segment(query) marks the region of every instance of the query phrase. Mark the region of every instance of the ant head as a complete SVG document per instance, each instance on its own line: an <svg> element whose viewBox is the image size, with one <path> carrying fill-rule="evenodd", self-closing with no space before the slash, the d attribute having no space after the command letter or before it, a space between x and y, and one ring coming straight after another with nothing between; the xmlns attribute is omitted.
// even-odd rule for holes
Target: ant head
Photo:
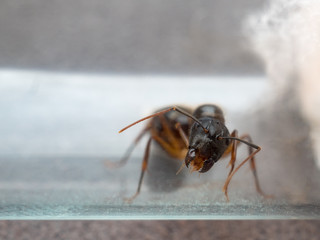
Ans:
<svg viewBox="0 0 320 240"><path fill-rule="evenodd" d="M185 159L185 163L188 168L190 164L193 171L198 171L202 173L207 172L219 159L225 151L231 141L228 139L222 139L218 137L228 137L229 133L227 129L223 123L219 120L211 118L202 118L198 120L200 121L194 123L190 131L189 148Z"/></svg>

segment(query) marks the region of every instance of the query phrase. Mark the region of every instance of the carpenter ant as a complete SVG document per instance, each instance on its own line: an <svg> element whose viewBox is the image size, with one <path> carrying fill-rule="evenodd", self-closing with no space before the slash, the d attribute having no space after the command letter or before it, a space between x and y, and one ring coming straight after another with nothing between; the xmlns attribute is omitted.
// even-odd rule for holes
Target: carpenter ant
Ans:
<svg viewBox="0 0 320 240"><path fill-rule="evenodd" d="M184 165L191 168L191 171L197 171L201 173L207 172L220 158L231 154L231 158L229 164L231 167L223 188L227 201L229 201L228 192L228 187L231 180L235 173L249 160L254 177L256 189L261 195L266 196L262 191L260 187L257 175L254 156L262 149L260 147L252 143L251 137L247 134L238 137L238 133L236 129L230 134L225 124L224 116L222 110L217 105L209 104L198 106L193 112L190 109L178 106L163 109L153 114L139 120L131 124L119 131L120 133L140 122L152 118L130 146L121 161L112 164L108 163L109 166L120 166L126 163L133 149L140 140L146 133L150 134L145 150L138 187L136 192L131 198L127 199L130 203L139 194L145 172L147 168L151 143L154 139L171 157L182 160L184 159L184 163L181 167L177 174L179 173ZM240 142L248 145L249 155L235 169L237 147Z"/></svg>

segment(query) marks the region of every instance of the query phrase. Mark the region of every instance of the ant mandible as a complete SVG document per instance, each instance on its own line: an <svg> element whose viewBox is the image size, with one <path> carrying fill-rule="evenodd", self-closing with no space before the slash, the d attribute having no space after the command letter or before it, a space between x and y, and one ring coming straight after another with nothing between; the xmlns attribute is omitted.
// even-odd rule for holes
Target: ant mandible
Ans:
<svg viewBox="0 0 320 240"><path fill-rule="evenodd" d="M120 133L140 122L152 118L128 149L121 161L116 162L108 166L119 167L126 163L133 149L140 140L146 133L150 133L150 137L146 145L138 187L136 192L131 198L127 199L130 203L139 194L145 172L147 168L151 143L154 139L171 157L178 159L183 160L186 167L191 167L191 171L197 171L201 173L207 172L220 158L231 154L231 158L229 164L231 167L223 188L227 201L229 201L228 192L228 187L231 180L234 175L246 162L250 160L250 164L254 177L256 189L261 195L266 196L262 191L258 180L254 157L262 148L252 143L251 137L247 134L238 137L238 133L236 129L230 134L225 124L224 116L221 108L216 105L210 104L206 104L196 108L193 113L190 109L178 106L163 109L153 114L143 118L118 131ZM248 145L249 155L235 169L237 147L240 142ZM177 173L182 169L183 165Z"/></svg>

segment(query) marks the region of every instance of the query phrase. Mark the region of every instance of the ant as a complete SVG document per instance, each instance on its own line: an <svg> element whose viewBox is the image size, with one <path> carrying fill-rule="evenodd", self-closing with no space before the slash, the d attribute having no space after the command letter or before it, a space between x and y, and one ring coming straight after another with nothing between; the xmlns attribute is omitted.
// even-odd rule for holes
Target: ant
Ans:
<svg viewBox="0 0 320 240"><path fill-rule="evenodd" d="M135 194L130 198L126 200L130 202L137 197L140 191L145 171L147 170L151 142L155 141L172 157L184 161L177 174L181 171L185 164L187 168L190 166L192 172L195 171L202 173L206 172L221 158L231 154L231 158L229 164L231 167L223 188L227 201L229 201L228 192L228 187L231 180L235 173L249 160L254 177L256 189L261 195L266 196L261 189L258 179L255 163L255 156L262 148L252 143L250 135L246 134L239 137L236 129L230 134L226 126L223 111L217 105L211 104L206 104L198 107L192 113L191 109L179 106L162 109L127 126L119 131L120 133L138 123L151 118L146 126L137 137L127 151L124 157L119 162L107 163L109 166L118 167L126 163L132 151L137 144L146 133L150 134L145 150L140 177L137 190ZM237 147L240 142L248 145L249 155L235 169Z"/></svg>

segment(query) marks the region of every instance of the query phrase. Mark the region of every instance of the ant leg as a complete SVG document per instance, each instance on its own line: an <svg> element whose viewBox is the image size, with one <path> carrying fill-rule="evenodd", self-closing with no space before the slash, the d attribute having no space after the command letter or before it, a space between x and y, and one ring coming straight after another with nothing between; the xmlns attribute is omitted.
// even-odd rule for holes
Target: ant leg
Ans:
<svg viewBox="0 0 320 240"><path fill-rule="evenodd" d="M147 127L148 128L144 128L139 134L134 141L129 147L125 153L125 154L121 159L120 161L114 162L107 160L105 161L105 165L109 168L117 168L121 167L126 164L132 152L138 143L144 135L148 132L149 128Z"/></svg>
<svg viewBox="0 0 320 240"><path fill-rule="evenodd" d="M249 160L261 150L260 146L258 149L257 149L249 155L246 159L242 161L236 169L230 174L229 175L227 179L226 180L225 184L223 188L225 195L227 199L227 201L229 201L228 192L228 187L231 180L235 173ZM262 195L264 195L263 193Z"/></svg>
<svg viewBox="0 0 320 240"><path fill-rule="evenodd" d="M137 197L140 192L141 187L145 171L146 171L148 163L150 148L151 142L153 138L151 137L150 137L147 143L143 160L142 165L141 173L140 176L137 190L135 194L131 197L130 198L126 198L125 200L130 203L131 202Z"/></svg>
<svg viewBox="0 0 320 240"><path fill-rule="evenodd" d="M256 167L254 154L252 158L250 158L250 165L252 172L254 176L256 189L258 193L267 198L273 197L270 195L266 195L262 190L259 183L259 179L258 179ZM252 140L250 135L246 134L242 136L241 135L241 139L247 139L248 141L248 142L252 143ZM252 148L248 146L249 155L251 155L253 152Z"/></svg>
<svg viewBox="0 0 320 240"><path fill-rule="evenodd" d="M231 166L230 170L228 174L228 179L232 173L234 169L236 159L237 151L238 142L234 140L232 140L232 141L225 152L224 151L223 157L224 157L229 154L231 154L231 158L228 164L228 166ZM228 192L228 186L225 185L223 189L224 192L227 199L227 201L229 201ZM231 134L230 136L234 138L238 138L238 131L236 130L234 130Z"/></svg>
<svg viewBox="0 0 320 240"><path fill-rule="evenodd" d="M175 126L179 133L185 144L185 147L188 148L189 146L189 141L181 126L181 125L178 121L175 125ZM181 166L177 172L176 173L177 176L182 170L185 166L185 165L184 161Z"/></svg>
<svg viewBox="0 0 320 240"><path fill-rule="evenodd" d="M182 147L184 146L180 146L180 141L174 136L173 131L169 128L169 124L167 120L161 115L159 117L162 124L164 130L165 136L169 137L167 138L169 139L165 140L157 135L153 135L152 137L155 141L159 143L160 147L161 145L169 155L181 160L181 153L179 156L179 154L181 151L181 147L184 148ZM183 160L185 156L186 155L183 155ZM187 148L188 144L186 147Z"/></svg>
<svg viewBox="0 0 320 240"><path fill-rule="evenodd" d="M248 135L244 135L239 138L237 138L237 132L235 129L232 134L231 138L232 138L234 142L236 141L242 142L248 145L249 155L245 160L243 160L235 170L233 170L235 161L236 159L232 157L230 161L231 166L232 170L230 171L227 179L223 188L223 189L228 202L229 201L228 194L228 186L234 174L249 160L250 160L251 169L252 169L255 179L256 188L259 193L264 196L266 196L261 190L257 176L255 165L255 161L254 157L261 149L260 147L253 144L252 143L251 137ZM237 148L238 143L235 143L234 143L235 148L233 148L232 152L234 157L235 156ZM246 142L244 139L246 138L250 141ZM257 149L254 151L251 149L253 148Z"/></svg>
<svg viewBox="0 0 320 240"><path fill-rule="evenodd" d="M224 155L229 154L231 151L231 158L229 162L228 167L230 164L231 168L229 172L228 177L229 177L234 169L236 159L237 151L238 141L237 143L234 139L231 144L228 147ZM231 135L229 136L237 138L238 136L238 132L239 131L235 130L231 133Z"/></svg>
<svg viewBox="0 0 320 240"><path fill-rule="evenodd" d="M184 142L187 149L189 146L189 142L188 138L182 128L180 123L178 121L175 125L175 126Z"/></svg>
<svg viewBox="0 0 320 240"><path fill-rule="evenodd" d="M173 135L172 131L169 127L169 123L168 122L165 118L164 115L159 115L159 118L162 124L165 135L168 137L168 142L169 142L171 146L170 148L175 149L179 148L179 144L176 140L174 135Z"/></svg>

